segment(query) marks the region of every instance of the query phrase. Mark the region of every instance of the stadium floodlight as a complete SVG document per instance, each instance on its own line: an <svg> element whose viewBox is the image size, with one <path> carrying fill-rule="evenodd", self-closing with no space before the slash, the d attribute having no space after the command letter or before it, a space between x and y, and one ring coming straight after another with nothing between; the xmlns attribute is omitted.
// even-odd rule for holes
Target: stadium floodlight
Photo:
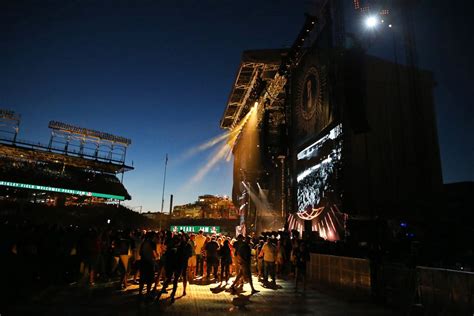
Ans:
<svg viewBox="0 0 474 316"><path fill-rule="evenodd" d="M0 119L15 121L18 123L19 123L20 119L20 115L16 113L13 111L5 109L0 109Z"/></svg>
<svg viewBox="0 0 474 316"><path fill-rule="evenodd" d="M372 29L376 27L378 23L378 18L375 16L370 16L366 18L365 23L366 27Z"/></svg>
<svg viewBox="0 0 474 316"><path fill-rule="evenodd" d="M87 137L91 137L116 143L126 146L131 145L131 140L125 137L117 136L111 134L79 127L64 123L55 121L50 121L48 125L50 129L61 131L63 132L76 134Z"/></svg>

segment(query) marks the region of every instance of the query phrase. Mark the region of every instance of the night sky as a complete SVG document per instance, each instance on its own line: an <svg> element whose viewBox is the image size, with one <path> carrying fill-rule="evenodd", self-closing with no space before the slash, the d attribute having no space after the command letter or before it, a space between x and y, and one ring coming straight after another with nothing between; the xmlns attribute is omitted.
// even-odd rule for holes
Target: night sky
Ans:
<svg viewBox="0 0 474 316"><path fill-rule="evenodd" d="M48 121L55 120L132 138L127 160L128 164L134 164L135 170L125 174L124 182L133 198L127 205L142 206L147 212L160 210L165 153L169 153L165 205L169 200L169 194L175 194L175 204L191 203L201 194L230 194L232 183L232 163L221 162L200 182L188 187L183 186L205 163L214 151L203 152L186 160L178 159L188 150L222 133L219 124L240 60L241 52L246 49L283 48L291 45L304 21L304 15L311 7L311 1L233 1L227 0L171 1L1 1L0 8L0 108L12 109L22 115L19 138L46 143L49 138ZM472 181L474 154L472 136L474 136L472 105L474 86L473 78L472 11L470 0L466 4L421 0L421 9L415 12L419 65L434 72L436 81L435 98L444 182ZM370 49L375 54L391 58L392 46L380 31L380 41Z"/></svg>

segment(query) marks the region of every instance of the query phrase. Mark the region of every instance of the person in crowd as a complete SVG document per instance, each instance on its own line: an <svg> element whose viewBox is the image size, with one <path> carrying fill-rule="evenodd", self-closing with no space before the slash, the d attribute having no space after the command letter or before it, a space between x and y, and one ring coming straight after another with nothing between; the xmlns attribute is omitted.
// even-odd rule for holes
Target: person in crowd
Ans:
<svg viewBox="0 0 474 316"><path fill-rule="evenodd" d="M221 283L225 281L225 283L227 286L230 275L229 273L230 271L230 267L232 263L231 250L229 240L225 239L223 243L222 247L220 247L218 252L221 262L220 260L221 266L221 275L220 279Z"/></svg>
<svg viewBox="0 0 474 316"><path fill-rule="evenodd" d="M275 267L276 275L280 277L282 276L284 263L284 251L282 243L282 241L281 239L277 241L276 250Z"/></svg>
<svg viewBox="0 0 474 316"><path fill-rule="evenodd" d="M236 278L230 288L231 293L236 293L236 285L242 281L247 280L251 286L252 294L260 292L254 288L251 271L251 252L250 237L247 237L246 240L239 244L236 250L237 254L236 255L239 261L239 270Z"/></svg>
<svg viewBox="0 0 474 316"><path fill-rule="evenodd" d="M126 289L128 286L129 264L129 260L131 253L131 247L130 232L125 232L123 233L122 233L118 240L118 244L117 244L120 262L122 266L123 270L123 272L121 276L121 285L122 289Z"/></svg>
<svg viewBox="0 0 474 316"><path fill-rule="evenodd" d="M233 276L235 271L234 264L235 266L234 260L235 262L234 253L234 249L232 243L233 245L233 239L231 237L227 237L227 239L229 243L229 247L231 251L231 262L232 262L230 266L229 267L230 276Z"/></svg>
<svg viewBox="0 0 474 316"><path fill-rule="evenodd" d="M138 278L139 274L140 254L140 248L142 241L142 239L141 232L137 230L131 234L132 244L132 254L131 259L132 263L131 268L131 273L133 276L133 283L135 284L139 284Z"/></svg>
<svg viewBox="0 0 474 316"><path fill-rule="evenodd" d="M241 247L244 242L244 238L242 234L240 234L236 237L238 238L233 242L232 246L233 248L233 256L235 260L233 260L234 264L234 271L237 276L240 270L241 260L239 255L238 257L238 252L240 247Z"/></svg>
<svg viewBox="0 0 474 316"><path fill-rule="evenodd" d="M155 238L156 246L157 257L155 263L155 280L154 285L153 292L156 292L158 286L160 281L164 275L165 273L166 251L166 247L164 234L160 232L160 234L157 234Z"/></svg>
<svg viewBox="0 0 474 316"><path fill-rule="evenodd" d="M283 257L282 260L283 260L282 267L282 274L286 276L290 274L291 270L291 267L292 263L290 259L291 259L291 255L292 249L290 237L288 234L285 234L280 241L281 248Z"/></svg>
<svg viewBox="0 0 474 316"><path fill-rule="evenodd" d="M201 229L198 234L195 238L195 244L196 264L196 276L203 276L203 272L204 260L202 253L203 248L206 241L206 237L203 235L203 231Z"/></svg>
<svg viewBox="0 0 474 316"><path fill-rule="evenodd" d="M263 269L263 255L261 251L265 241L263 236L261 236L257 245L256 246L256 253L258 254L257 259L257 275L259 282L261 279L262 281L264 276Z"/></svg>
<svg viewBox="0 0 474 316"><path fill-rule="evenodd" d="M190 259L189 257L188 266L189 266L188 273L188 278L190 281L194 279L196 274L196 261L195 242L196 235L192 234L190 235L188 243L190 244L192 251Z"/></svg>
<svg viewBox="0 0 474 316"><path fill-rule="evenodd" d="M275 271L275 263L276 259L277 251L274 238L268 238L266 243L263 245L260 255L263 259L264 271L264 283L268 285L268 276L270 275L272 281L273 286L276 284Z"/></svg>
<svg viewBox="0 0 474 316"><path fill-rule="evenodd" d="M179 244L177 248L177 256L176 261L177 265L176 269L177 269L173 282L173 290L171 296L172 300L174 299L178 283L179 276L183 278L183 296L186 296L187 280L188 263L189 259L192 255L193 249L192 245L188 242L189 238L187 234L183 233L180 236Z"/></svg>
<svg viewBox="0 0 474 316"><path fill-rule="evenodd" d="M97 234L95 230L90 229L84 240L83 255L84 271L84 275L89 274L89 285L94 286L95 284L95 277L99 258L100 252L100 241Z"/></svg>
<svg viewBox="0 0 474 316"><path fill-rule="evenodd" d="M139 297L142 297L143 293L144 284L148 285L147 286L146 293L148 298L149 294L150 296L151 285L153 281L154 273L154 268L155 260L157 256L156 251L156 245L154 241L154 233L149 232L145 234L145 238L140 248L140 268Z"/></svg>
<svg viewBox="0 0 474 316"><path fill-rule="evenodd" d="M217 239L217 241L219 248L223 246L224 241L225 237L221 236L220 235Z"/></svg>
<svg viewBox="0 0 474 316"><path fill-rule="evenodd" d="M294 254L295 266L296 270L295 283L295 292L299 291L298 290L298 284L301 280L303 283L303 292L307 291L306 290L306 267L307 263L309 260L309 253L307 249L304 241L300 241L298 247L295 249Z"/></svg>
<svg viewBox="0 0 474 316"><path fill-rule="evenodd" d="M211 274L211 270L212 272L216 281L218 280L218 267L219 263L218 254L219 245L216 241L216 237L214 236L213 236L210 241L206 243L205 247L206 253L206 257L207 271L206 278L210 280Z"/></svg>
<svg viewBox="0 0 474 316"><path fill-rule="evenodd" d="M168 285L173 281L173 293L171 296L171 301L174 302L174 297L176 290L174 283L176 283L176 287L182 270L182 266L183 254L178 252L181 241L179 234L172 237L168 236L165 242L166 246L166 250L164 254L165 258L165 262L164 266L165 272L165 280L163 284L162 288L158 295L157 300L159 300L162 294L166 293Z"/></svg>

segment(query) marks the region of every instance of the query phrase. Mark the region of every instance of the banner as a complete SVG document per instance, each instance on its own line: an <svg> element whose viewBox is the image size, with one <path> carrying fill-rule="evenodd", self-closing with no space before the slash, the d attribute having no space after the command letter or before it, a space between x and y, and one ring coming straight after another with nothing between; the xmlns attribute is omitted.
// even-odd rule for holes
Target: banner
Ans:
<svg viewBox="0 0 474 316"><path fill-rule="evenodd" d="M108 194L92 192L83 191L63 188L60 188L45 186L30 184L12 182L4 181L0 181L0 186L5 186L22 189L27 189L45 191L68 194L84 196L95 197L118 200L125 200L125 196L120 196Z"/></svg>

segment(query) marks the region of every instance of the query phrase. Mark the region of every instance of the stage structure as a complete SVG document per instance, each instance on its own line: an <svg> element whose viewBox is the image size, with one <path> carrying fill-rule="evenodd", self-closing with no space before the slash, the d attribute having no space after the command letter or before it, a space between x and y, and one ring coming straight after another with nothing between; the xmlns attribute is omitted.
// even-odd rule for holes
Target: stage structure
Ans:
<svg viewBox="0 0 474 316"><path fill-rule="evenodd" d="M308 16L296 40L290 49L274 50L245 51L222 119L220 124L222 128L232 131L241 129L233 148L234 164L233 201L237 201L237 208L241 217L241 227L236 231L241 232L259 232L265 230L277 230L283 228L288 210L286 205L288 170L285 165L285 159L288 155L286 144L286 138L287 132L285 99L288 74L302 54L304 42L315 25L315 17Z"/></svg>
<svg viewBox="0 0 474 316"><path fill-rule="evenodd" d="M297 211L289 215L290 227L318 231L320 236L328 240L344 239L347 228L347 219L420 220L429 215L430 206L437 204L434 198L441 190L442 178L433 99L434 78L430 72L418 69L410 62L405 66L368 55L364 49L363 36L359 39L351 35L352 45L348 45L347 35L341 22L339 2L326 2L319 19L332 22L318 28L318 35L291 73L291 93L287 102L291 115L289 141L292 181L292 204ZM371 22L391 29L391 10L379 1L364 1L364 9L360 12L367 20L365 26L369 28L374 27Z"/></svg>
<svg viewBox="0 0 474 316"><path fill-rule="evenodd" d="M284 224L266 220L283 213L287 228L302 231L317 231L322 238L333 241L345 239L348 219L391 220L410 219L419 220L429 215L430 206L437 202L432 198L441 191L441 169L433 97L434 79L430 72L369 56L357 40L348 46L338 8L338 1L328 1L321 7L318 18L308 17L304 28L290 50L245 51L221 124L222 128L231 130L244 121L244 125L234 146L234 172L233 201L239 201L243 224L251 231L272 230ZM308 36L314 26L316 30L309 41ZM381 11L379 16L387 16L388 12ZM277 72L264 70L278 68Z"/></svg>

